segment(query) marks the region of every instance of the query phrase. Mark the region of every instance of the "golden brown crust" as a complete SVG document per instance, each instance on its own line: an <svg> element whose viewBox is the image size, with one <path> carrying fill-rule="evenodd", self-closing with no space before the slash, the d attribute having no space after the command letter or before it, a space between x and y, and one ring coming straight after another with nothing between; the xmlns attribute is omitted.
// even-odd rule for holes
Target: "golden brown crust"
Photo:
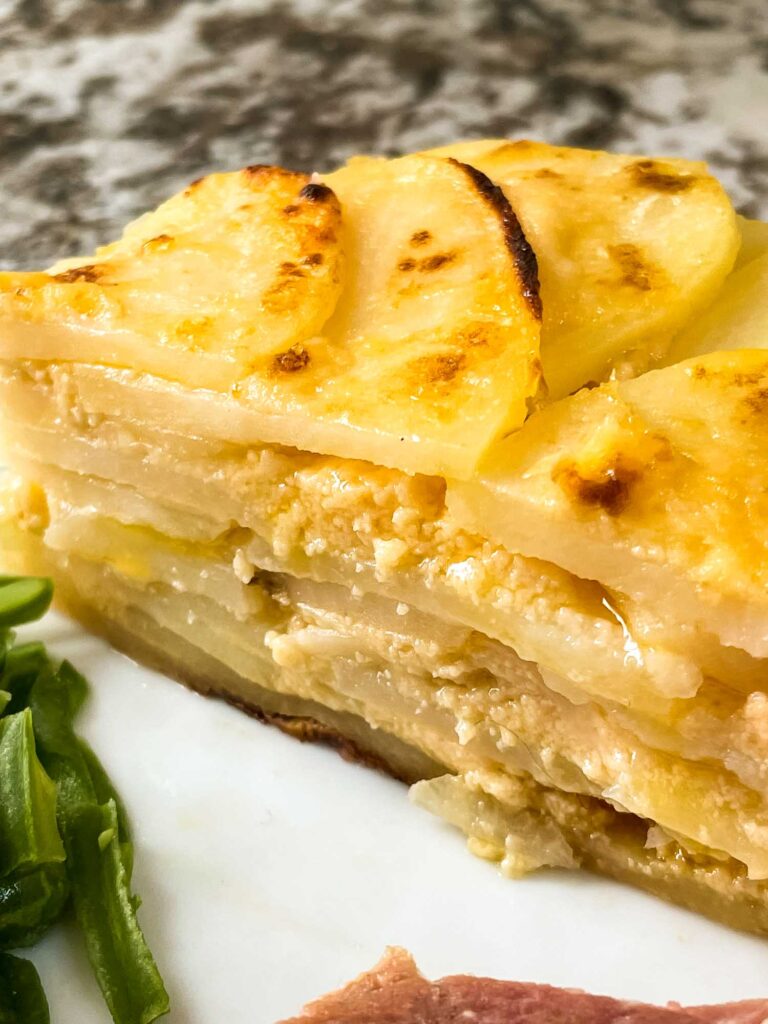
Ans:
<svg viewBox="0 0 768 1024"><path fill-rule="evenodd" d="M679 173L676 169L671 170L669 166L651 159L642 159L629 166L630 176L635 184L647 189L660 192L675 193L683 192L694 186L697 180L696 175Z"/></svg>
<svg viewBox="0 0 768 1024"><path fill-rule="evenodd" d="M450 162L463 170L477 191L499 216L502 223L506 245L511 254L522 288L522 292L528 303L530 309L537 320L542 321L542 305L539 289L538 264L536 256L524 233L517 216L502 189L480 170L471 165L449 156Z"/></svg>

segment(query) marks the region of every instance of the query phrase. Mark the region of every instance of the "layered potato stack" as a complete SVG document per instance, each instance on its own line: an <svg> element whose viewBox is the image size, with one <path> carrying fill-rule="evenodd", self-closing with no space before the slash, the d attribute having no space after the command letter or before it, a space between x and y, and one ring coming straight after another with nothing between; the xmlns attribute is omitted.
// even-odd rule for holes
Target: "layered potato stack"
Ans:
<svg viewBox="0 0 768 1024"><path fill-rule="evenodd" d="M411 783L413 799L466 831L471 848L515 876L546 865L595 869L749 930L768 932L768 371L765 289L768 271L768 229L737 218L723 189L702 164L558 148L534 142L465 143L395 160L357 158L332 174L308 176L264 165L204 178L128 227L119 241L47 271L0 274L0 399L3 458L15 473L4 494L0 533L7 567L52 573L62 605L129 653L304 738L322 739Z"/></svg>

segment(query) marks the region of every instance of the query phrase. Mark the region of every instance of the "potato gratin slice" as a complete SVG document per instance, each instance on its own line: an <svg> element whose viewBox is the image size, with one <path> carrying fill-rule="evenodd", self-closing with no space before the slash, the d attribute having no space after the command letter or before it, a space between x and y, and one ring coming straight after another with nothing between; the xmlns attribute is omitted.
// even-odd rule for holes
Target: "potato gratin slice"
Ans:
<svg viewBox="0 0 768 1024"><path fill-rule="evenodd" d="M321 183L280 169L259 166L203 179L128 227L121 240L100 250L91 261L44 274L0 274L0 352L4 357L98 363L141 371L196 389L209 389L231 397L229 416L245 421L249 438L366 457L401 468L469 475L485 447L505 429L519 427L539 383L539 305L536 262L505 195L479 172L455 160L413 156L367 172L354 164Z"/></svg>
<svg viewBox="0 0 768 1024"><path fill-rule="evenodd" d="M768 235L765 226L738 220L724 192L701 164L495 141L470 143L395 160L361 157L332 173L310 177L264 166L205 178L134 224L92 258L66 261L49 272L0 274L0 396L5 457L16 475L4 494L0 529L5 563L54 575L63 605L124 650L303 738L324 740L413 784L413 799L466 832L471 848L514 876L547 865L600 871L754 932L768 932L768 650L766 456L768 369L761 288Z"/></svg>

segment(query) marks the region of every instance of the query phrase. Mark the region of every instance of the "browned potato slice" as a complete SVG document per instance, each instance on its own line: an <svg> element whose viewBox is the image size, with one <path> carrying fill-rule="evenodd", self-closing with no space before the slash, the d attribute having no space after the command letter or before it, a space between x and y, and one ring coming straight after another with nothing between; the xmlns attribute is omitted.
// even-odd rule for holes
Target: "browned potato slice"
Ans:
<svg viewBox="0 0 768 1024"><path fill-rule="evenodd" d="M350 420L368 431L365 458L388 465L399 465L398 448L413 445L409 468L466 477L488 444L504 430L520 427L539 382L539 307L535 261L503 192L472 168L454 161L415 156L394 161L356 160L324 179L340 197L344 214L344 245L349 257L347 287L326 332L332 343L317 348L315 371L307 374L307 388L321 380L328 398L324 415Z"/></svg>
<svg viewBox="0 0 768 1024"><path fill-rule="evenodd" d="M531 417L522 430L494 448L481 471L481 480L449 486L448 503L463 524L507 545L511 550L549 559L579 576L596 580L674 623L697 627L758 658L768 657L768 364L765 350L713 353L628 380L586 390Z"/></svg>
<svg viewBox="0 0 768 1024"><path fill-rule="evenodd" d="M98 250L93 258L74 266L71 260L46 273L0 273L0 355L93 362L147 371L194 386L225 389L248 373L265 355L281 352L319 331L334 309L341 287L340 208L331 191L312 185L308 176L259 165L234 173L209 175L128 226L121 239Z"/></svg>
<svg viewBox="0 0 768 1024"><path fill-rule="evenodd" d="M544 375L552 398L560 398L587 382L604 380L618 364L621 374L641 372L665 352L674 333L712 299L732 265L740 242L734 212L725 192L703 164L677 159L654 159L551 146L539 142L494 140L456 144L434 152L472 163L504 187L539 260L543 314L541 346Z"/></svg>
<svg viewBox="0 0 768 1024"><path fill-rule="evenodd" d="M409 470L468 477L487 445L503 431L521 426L539 381L539 306L535 260L504 193L478 171L452 160L417 156L395 161L357 161L317 183L275 168L254 168L236 174L211 176L129 227L122 240L100 251L92 263L47 274L0 274L0 356L88 362L149 372L170 381L226 393L206 395L153 379L139 382L146 416L190 419L216 437L227 423L242 441L273 441L322 452L354 456Z"/></svg>

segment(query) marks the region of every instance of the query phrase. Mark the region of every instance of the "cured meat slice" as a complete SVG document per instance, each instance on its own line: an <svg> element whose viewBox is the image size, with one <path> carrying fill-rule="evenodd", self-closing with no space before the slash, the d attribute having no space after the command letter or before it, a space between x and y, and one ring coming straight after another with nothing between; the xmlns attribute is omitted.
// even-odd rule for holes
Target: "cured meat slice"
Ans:
<svg viewBox="0 0 768 1024"><path fill-rule="evenodd" d="M506 981L463 975L450 976L432 983L423 977L409 953L400 948L391 948L377 965L338 991L308 1005L300 1015L278 1024L692 1024L703 1020L715 1024L760 1024L768 1019L768 1000L751 1000L717 1006L684 1007L674 1004L662 1007L538 984Z"/></svg>

